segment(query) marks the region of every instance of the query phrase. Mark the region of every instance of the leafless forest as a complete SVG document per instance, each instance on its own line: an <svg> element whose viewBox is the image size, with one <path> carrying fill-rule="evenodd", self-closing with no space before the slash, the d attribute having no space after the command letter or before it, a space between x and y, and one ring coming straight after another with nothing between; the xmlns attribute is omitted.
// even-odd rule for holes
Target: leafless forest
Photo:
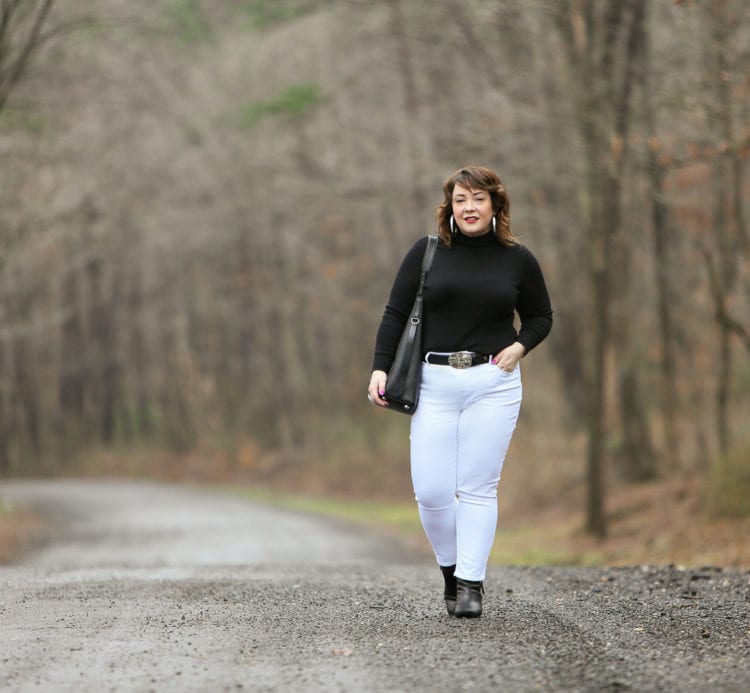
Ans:
<svg viewBox="0 0 750 693"><path fill-rule="evenodd" d="M432 229L442 179L464 163L486 164L499 170L512 199L512 228L539 258L547 277L556 318L550 339L524 361L527 399L521 419L531 468L568 464L588 487L587 525L596 534L606 531L605 480L613 475L629 479L702 474L720 463L750 475L750 243L747 170L750 147L750 3L737 0L0 0L0 472L5 475L63 472L88 449L147 446L224 452L233 472L263 476L279 470L337 489L377 492L392 477L408 480L406 420L369 407L365 398L374 336L397 265L414 240Z"/></svg>

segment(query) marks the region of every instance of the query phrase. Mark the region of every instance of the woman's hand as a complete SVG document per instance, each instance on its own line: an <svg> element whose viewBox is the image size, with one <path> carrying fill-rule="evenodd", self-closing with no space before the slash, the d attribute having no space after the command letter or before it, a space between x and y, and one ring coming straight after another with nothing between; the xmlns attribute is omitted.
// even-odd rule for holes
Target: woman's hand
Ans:
<svg viewBox="0 0 750 693"><path fill-rule="evenodd" d="M502 370L509 373L515 369L519 360L523 357L526 352L525 348L521 343L516 341L496 354L493 359L493 363Z"/></svg>
<svg viewBox="0 0 750 693"><path fill-rule="evenodd" d="M388 406L387 400L383 399L387 379L387 375L384 371L376 370L372 372L370 383L368 387L368 397L372 403L383 407Z"/></svg>

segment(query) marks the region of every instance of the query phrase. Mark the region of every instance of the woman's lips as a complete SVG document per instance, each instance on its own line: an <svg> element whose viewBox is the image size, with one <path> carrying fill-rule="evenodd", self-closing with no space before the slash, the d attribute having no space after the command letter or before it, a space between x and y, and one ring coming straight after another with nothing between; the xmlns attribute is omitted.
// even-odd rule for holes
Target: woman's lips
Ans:
<svg viewBox="0 0 750 693"><path fill-rule="evenodd" d="M478 217L466 217L464 220L468 223L473 223L477 221L478 219Z"/></svg>

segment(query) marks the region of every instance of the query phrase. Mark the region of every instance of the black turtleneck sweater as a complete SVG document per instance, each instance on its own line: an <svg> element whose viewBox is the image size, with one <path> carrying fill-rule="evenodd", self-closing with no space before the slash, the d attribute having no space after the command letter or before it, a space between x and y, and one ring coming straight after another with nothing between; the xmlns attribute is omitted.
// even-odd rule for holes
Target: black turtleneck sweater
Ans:
<svg viewBox="0 0 750 693"><path fill-rule="evenodd" d="M522 245L503 246L491 232L478 237L470 237L458 233L449 249L441 241L425 283L423 317L423 354L429 351L450 352L466 350L493 355L517 340L526 348L527 353L542 341L551 329L552 311L547 290L539 264L530 251ZM372 370L389 371L404 327L415 299L427 237L423 237L414 244L404 259L396 277L377 335ZM519 332L514 328L514 310L518 313L521 323Z"/></svg>

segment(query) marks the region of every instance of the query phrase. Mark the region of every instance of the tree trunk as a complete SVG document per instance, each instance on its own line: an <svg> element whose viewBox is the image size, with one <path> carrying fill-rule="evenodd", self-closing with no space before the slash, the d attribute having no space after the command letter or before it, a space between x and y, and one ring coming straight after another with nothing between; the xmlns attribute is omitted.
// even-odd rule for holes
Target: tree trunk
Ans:
<svg viewBox="0 0 750 693"><path fill-rule="evenodd" d="M603 538L608 530L604 506L606 414L605 387L605 360L610 344L611 276L615 269L613 246L621 231L621 212L620 189L628 143L629 116L634 76L634 64L645 7L643 0L596 2L562 2L557 11L557 25L562 37L571 70L581 138L584 143L587 170L586 185L588 272L592 295L590 313L591 344L590 365L587 381L588 422L587 476L588 480L586 528L592 534ZM626 286L628 280L625 267L622 281Z"/></svg>
<svg viewBox="0 0 750 693"><path fill-rule="evenodd" d="M670 211L667 205L667 195L665 187L666 170L659 161L660 147L657 135L657 128L650 77L653 67L651 59L651 30L643 29L643 46L638 63L643 102L643 116L647 142L646 157L646 170L651 198L652 246L654 255L657 314L660 347L659 360L659 397L661 412L664 423L664 443L661 453L668 471L680 467L680 448L676 422L678 413L676 375L675 369L676 353L672 321L671 271L672 263L668 250L670 246Z"/></svg>
<svg viewBox="0 0 750 693"><path fill-rule="evenodd" d="M8 368L8 355L9 349L5 342L0 337L0 477L9 475L11 462L10 455L9 444L11 433L8 419L9 415Z"/></svg>
<svg viewBox="0 0 750 693"><path fill-rule="evenodd" d="M716 271L717 275L713 284L717 324L719 371L716 384L716 424L719 453L724 456L731 448L731 431L729 420L731 385L733 379L732 368L732 329L729 323L728 299L737 283L737 271L738 253L743 246L742 230L739 226L742 218L740 203L740 216L733 220L730 212L738 207L730 194L737 178L732 175L734 167L732 145L734 141L734 122L729 82L731 74L731 67L727 53L728 48L729 22L726 0L713 0L706 8L709 18L711 30L711 45L710 50L715 72L709 76L716 88L715 117L718 123L721 141L717 151L714 176L714 227L718 238L714 248L717 255Z"/></svg>
<svg viewBox="0 0 750 693"><path fill-rule="evenodd" d="M621 192L625 176L627 160L630 149L629 142L632 97L637 81L640 59L645 43L646 6L644 0L635 0L631 3L629 21L620 31L625 38L619 71L619 89L613 93L614 129L612 192L610 197L612 209L608 217L613 226L613 249L617 254L617 261L612 260L612 268L617 284L619 302L627 313L640 309L625 299L631 292L631 258L635 244L633 225L626 229L629 233L623 233ZM638 354L633 355L633 341L630 327L631 321L626 317L618 322L613 346L618 357L618 397L623 440L623 459L628 469L626 473L632 479L647 479L655 477L655 459L648 420L644 415L645 406L639 384L640 370L634 366L640 359Z"/></svg>
<svg viewBox="0 0 750 693"><path fill-rule="evenodd" d="M643 404L643 399L640 388L637 368L631 367L625 369L620 382L620 405L622 410L623 422L626 428L624 432L623 453L625 460L623 467L623 474L628 480L641 482L650 480L656 476L655 457L649 431L648 421Z"/></svg>

